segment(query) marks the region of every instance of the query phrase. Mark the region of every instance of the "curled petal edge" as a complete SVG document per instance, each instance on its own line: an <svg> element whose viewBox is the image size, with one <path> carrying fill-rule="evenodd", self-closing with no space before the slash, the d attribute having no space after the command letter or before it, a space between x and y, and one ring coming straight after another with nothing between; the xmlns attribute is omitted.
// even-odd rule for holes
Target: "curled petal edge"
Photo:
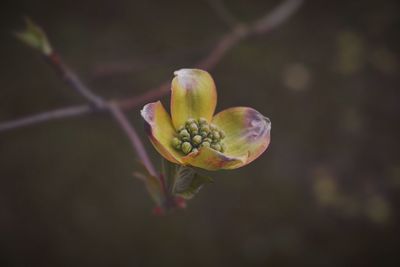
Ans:
<svg viewBox="0 0 400 267"><path fill-rule="evenodd" d="M148 136L151 142L157 151L165 158L171 162L178 164L182 164L181 155L171 146L171 141L175 133L175 130L172 124L171 119L160 101L149 103L150 104L145 105L141 111L141 115L145 121L145 129Z"/></svg>
<svg viewBox="0 0 400 267"><path fill-rule="evenodd" d="M203 147L197 152L192 153L182 158L182 162L186 165L190 165L191 166L213 171L223 169L233 169L238 168L246 164L247 156L237 157L231 157L215 150L207 147Z"/></svg>
<svg viewBox="0 0 400 267"><path fill-rule="evenodd" d="M230 157L238 157L247 156L247 160L242 166L249 164L263 154L270 144L271 121L253 108L245 107L233 107L222 111L215 115L213 119L213 123L226 132L226 137L224 140L227 148L224 154Z"/></svg>

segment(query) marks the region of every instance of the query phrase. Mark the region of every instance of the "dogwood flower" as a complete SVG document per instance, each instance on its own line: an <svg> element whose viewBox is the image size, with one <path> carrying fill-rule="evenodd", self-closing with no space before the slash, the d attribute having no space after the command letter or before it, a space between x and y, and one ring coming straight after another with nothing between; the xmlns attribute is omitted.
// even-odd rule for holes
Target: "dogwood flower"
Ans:
<svg viewBox="0 0 400 267"><path fill-rule="evenodd" d="M217 102L217 94L214 80L208 72L197 69L182 69L174 72L175 76L172 81L171 92L171 117L160 101L145 105L140 112L146 123L146 130L150 140L157 151L167 160L176 164L196 167L208 170L233 169L245 166L260 156L267 148L270 142L270 135L271 125L270 120L254 109L247 107L235 107L226 109L214 115Z"/></svg>

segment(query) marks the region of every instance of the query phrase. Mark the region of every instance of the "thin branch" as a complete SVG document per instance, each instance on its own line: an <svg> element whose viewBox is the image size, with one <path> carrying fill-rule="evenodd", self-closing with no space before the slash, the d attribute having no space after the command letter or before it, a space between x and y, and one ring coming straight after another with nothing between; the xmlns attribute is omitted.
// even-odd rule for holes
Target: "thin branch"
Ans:
<svg viewBox="0 0 400 267"><path fill-rule="evenodd" d="M143 163L146 167L150 174L157 177L157 173L140 139L135 129L129 121L126 116L122 111L120 107L115 103L111 102L108 106L111 113L115 119L128 136L131 143L137 154Z"/></svg>
<svg viewBox="0 0 400 267"><path fill-rule="evenodd" d="M63 63L59 55L53 52L44 56L50 64L61 76L69 86L84 97L98 110L105 110L109 111L122 130L125 132L137 154L151 175L157 176L156 171L144 147L133 126L129 122L126 116L114 102L110 101L105 101L102 97L97 95L85 85L83 83L79 78L67 65Z"/></svg>
<svg viewBox="0 0 400 267"><path fill-rule="evenodd" d="M287 0L278 6L274 9L268 14L257 21L253 26L254 32L257 34L264 34L270 31L283 23L293 14L299 9L302 4L303 4L304 0Z"/></svg>
<svg viewBox="0 0 400 267"><path fill-rule="evenodd" d="M159 99L160 98L169 92L170 88L170 82L168 81L169 82L165 82L157 87L149 90L143 94L138 96L133 97L124 99L120 99L116 101L121 108L126 109L131 109L136 107L142 104L150 101Z"/></svg>
<svg viewBox="0 0 400 267"><path fill-rule="evenodd" d="M214 11L219 18L228 26L233 28L240 24L240 22L226 7L223 2L223 0L206 0L207 2Z"/></svg>
<svg viewBox="0 0 400 267"><path fill-rule="evenodd" d="M2 132L27 126L32 125L38 124L43 122L77 116L89 113L94 110L90 106L86 105L81 105L79 106L74 106L63 108L53 110L37 114L19 119L1 123L0 126L0 132Z"/></svg>
<svg viewBox="0 0 400 267"><path fill-rule="evenodd" d="M258 20L248 26L239 25L232 29L232 31L222 36L214 47L206 57L198 62L195 66L208 70L216 66L227 52L241 41L253 35L264 35L270 32L287 20L296 12L303 2L303 0L286 0L270 12ZM52 120L82 115L106 109L98 106L95 110L88 105L86 106L77 106L45 112L15 120L4 122L0 124L0 132L14 129L22 127L41 123ZM123 110L134 108L144 103L160 98L169 92L170 82L165 82L158 87L147 90L147 92L141 95L118 100L117 103Z"/></svg>
<svg viewBox="0 0 400 267"><path fill-rule="evenodd" d="M225 54L241 41L253 35L263 35L269 33L288 19L296 12L303 2L303 0L286 0L264 16L257 20L249 26L245 26L241 24L237 24L230 32L222 36L207 56L198 62L195 66L206 70L211 70L220 62ZM161 86L147 91L144 95L127 98L119 100L120 105L124 108L130 109L144 103L142 100L150 101L169 92L169 82L165 82Z"/></svg>
<svg viewBox="0 0 400 267"><path fill-rule="evenodd" d="M201 69L210 70L214 68L221 60L226 53L232 48L245 38L249 36L250 33L245 26L241 25L235 28L229 33L220 38L219 43L218 41L214 48L207 56L196 64L196 67Z"/></svg>
<svg viewBox="0 0 400 267"><path fill-rule="evenodd" d="M102 109L105 105L105 101L99 96L94 93L85 85L83 83L76 74L65 65L58 54L53 52L45 57L46 61L54 68L69 86L77 92L84 97L97 108Z"/></svg>

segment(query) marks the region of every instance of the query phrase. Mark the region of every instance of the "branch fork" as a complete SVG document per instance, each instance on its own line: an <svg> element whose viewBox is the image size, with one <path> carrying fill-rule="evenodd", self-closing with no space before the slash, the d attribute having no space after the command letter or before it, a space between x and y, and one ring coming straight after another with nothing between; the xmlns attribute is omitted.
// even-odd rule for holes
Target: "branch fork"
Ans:
<svg viewBox="0 0 400 267"><path fill-rule="evenodd" d="M136 153L140 159L146 171L145 181L150 193L154 188L148 188L154 185L158 186L164 199L155 210L155 214L162 214L170 208L185 208L185 198L190 198L192 193L196 193L199 188L198 184L204 184L210 182L210 178L199 175L189 169L178 169L181 167L168 167L175 168L173 173L168 175L164 167L163 173L159 174L150 159L134 127L129 121L124 111L138 106L144 103L161 97L169 92L170 84L166 82L155 88L149 90L142 95L116 100L107 100L95 93L83 83L75 73L62 60L59 54L54 51L44 31L30 20L26 19L26 29L16 34L17 38L29 46L39 51L45 59L69 86L87 100L88 104L68 107L45 112L10 121L0 123L0 132L11 130L30 125L34 125L52 120L78 116L101 111L109 112L130 141ZM221 37L215 46L206 57L199 61L195 66L202 69L209 70L215 67L229 50L243 40L253 35L264 35L283 23L296 12L304 0L288 0L284 1L269 13L250 24L246 25L237 20L226 8L220 0L208 0L211 7L215 12L232 30ZM173 184L181 177L176 173L186 173L186 186L190 179L189 185L191 190L189 195L179 196L180 192L175 192L177 196L172 192L170 179L174 179ZM136 175L142 178L144 175Z"/></svg>

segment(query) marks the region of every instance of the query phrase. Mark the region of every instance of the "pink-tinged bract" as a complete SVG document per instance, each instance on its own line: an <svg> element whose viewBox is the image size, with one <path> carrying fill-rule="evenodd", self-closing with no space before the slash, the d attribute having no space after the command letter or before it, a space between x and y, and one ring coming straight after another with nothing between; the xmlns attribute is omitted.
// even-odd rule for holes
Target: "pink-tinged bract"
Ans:
<svg viewBox="0 0 400 267"><path fill-rule="evenodd" d="M235 107L224 110L213 116L217 100L217 96L215 84L210 74L202 70L196 69L182 69L175 72L175 77L172 82L171 95L171 118L160 101L145 105L140 113L146 122L146 129L151 142L159 153L172 163L198 167L208 170L233 169L246 165L258 158L269 146L271 125L270 120L254 109L247 107ZM196 151L186 155L172 146L172 139L177 136L178 129L189 119L200 119L201 117L213 124L225 133L224 144L225 150L220 152L208 147L201 147Z"/></svg>

